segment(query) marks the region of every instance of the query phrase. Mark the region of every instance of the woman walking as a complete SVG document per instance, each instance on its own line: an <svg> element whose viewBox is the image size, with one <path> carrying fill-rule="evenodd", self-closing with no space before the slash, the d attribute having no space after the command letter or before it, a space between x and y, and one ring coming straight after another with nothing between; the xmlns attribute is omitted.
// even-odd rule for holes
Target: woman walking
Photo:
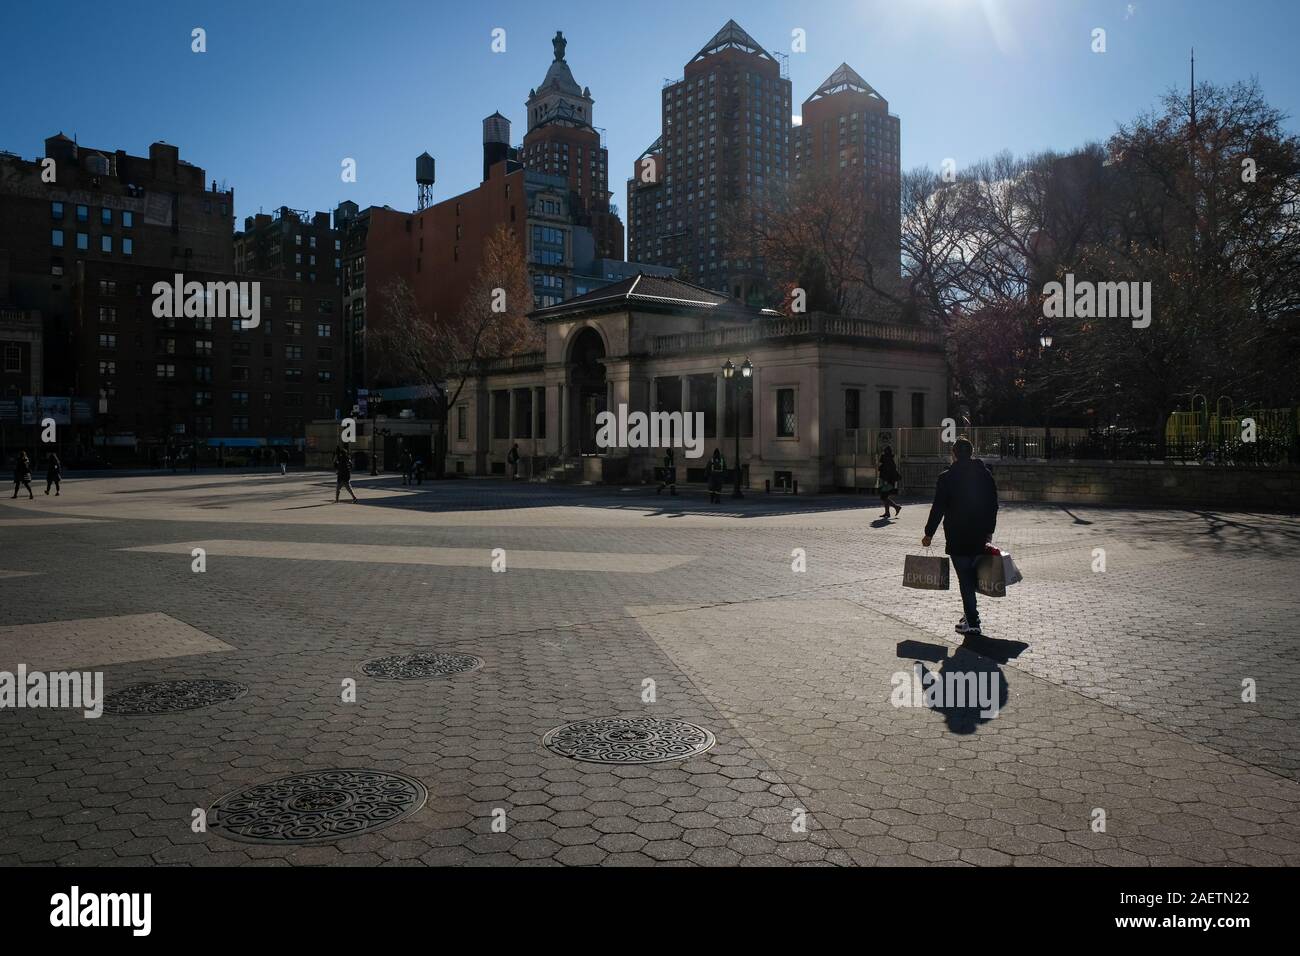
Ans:
<svg viewBox="0 0 1300 956"><path fill-rule="evenodd" d="M15 461L14 484L14 491L12 498L17 499L20 485L25 486L29 494L29 498L34 499L31 487L31 464L26 452L22 450Z"/></svg>
<svg viewBox="0 0 1300 956"><path fill-rule="evenodd" d="M47 485L45 491L45 495L49 495L51 486L55 487L55 496L59 496L61 492L61 463L56 453L51 452L47 457Z"/></svg>
<svg viewBox="0 0 1300 956"><path fill-rule="evenodd" d="M334 466L336 473L336 491L335 504L339 501L340 491L345 488L349 491L353 504L358 501L350 482L351 476L351 462L348 453L340 447L335 451Z"/></svg>
<svg viewBox="0 0 1300 956"><path fill-rule="evenodd" d="M901 476L896 465L892 448L886 444L879 459L877 490L881 498L884 508L884 512L881 517L887 520L890 516L890 507L895 508L895 514L901 513L901 508L892 498L897 492Z"/></svg>
<svg viewBox="0 0 1300 956"><path fill-rule="evenodd" d="M707 479L711 503L720 503L723 480L725 469L725 460L720 449L716 449L707 468Z"/></svg>

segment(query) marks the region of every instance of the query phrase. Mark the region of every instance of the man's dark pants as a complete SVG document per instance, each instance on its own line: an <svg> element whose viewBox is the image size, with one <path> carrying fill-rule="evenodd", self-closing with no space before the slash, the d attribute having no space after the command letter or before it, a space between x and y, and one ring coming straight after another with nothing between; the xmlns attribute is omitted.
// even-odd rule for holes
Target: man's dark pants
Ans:
<svg viewBox="0 0 1300 956"><path fill-rule="evenodd" d="M950 555L952 564L957 576L967 625L971 627L980 627L980 621L977 607L976 568L981 555Z"/></svg>

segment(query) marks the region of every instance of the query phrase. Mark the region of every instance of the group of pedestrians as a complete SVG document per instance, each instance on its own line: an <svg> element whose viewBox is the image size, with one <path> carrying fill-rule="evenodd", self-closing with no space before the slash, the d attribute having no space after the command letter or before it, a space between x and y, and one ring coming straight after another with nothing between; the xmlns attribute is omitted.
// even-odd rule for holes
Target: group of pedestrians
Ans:
<svg viewBox="0 0 1300 956"><path fill-rule="evenodd" d="M21 487L26 489L30 499L34 499L34 494L31 486L32 474L32 464L26 452L22 451L18 456L15 463L13 500L17 498ZM47 456L46 485L45 494L49 495L50 489L54 488L56 497L61 494L61 486L62 468L60 459L56 453L50 452Z"/></svg>

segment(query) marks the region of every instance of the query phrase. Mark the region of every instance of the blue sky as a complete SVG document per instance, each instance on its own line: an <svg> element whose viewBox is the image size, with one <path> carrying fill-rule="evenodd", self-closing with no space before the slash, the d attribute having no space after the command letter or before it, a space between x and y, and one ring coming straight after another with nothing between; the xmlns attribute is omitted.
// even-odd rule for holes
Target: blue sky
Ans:
<svg viewBox="0 0 1300 956"><path fill-rule="evenodd" d="M142 154L157 138L180 145L182 157L235 187L238 217L280 206L326 211L345 198L409 210L415 203L414 156L427 149L438 160L437 200L474 187L481 176L481 118L498 109L512 120L515 143L524 136L524 99L545 74L556 28L569 38L567 58L578 82L593 90L596 124L605 128L615 200L622 208L626 178L638 153L659 134L659 89L731 16L768 49L790 52L792 29L806 30L807 51L789 57L795 107L844 60L885 96L901 119L903 168L955 159L961 165L996 153L1062 149L1108 136L1117 123L1149 108L1170 85L1187 86L1188 48L1197 47L1197 77L1224 83L1257 76L1269 101L1292 116L1290 129L1300 128L1300 78L1293 45L1300 32L1300 4L1292 0L792 0L593 2L386 0L124 0L118 3L5 1L0 16L9 85L0 105L0 148L31 158L40 154L44 137L61 130L87 144ZM190 32L196 25L207 30L208 52L192 54ZM339 173L345 156L357 159L358 182L342 183ZM506 29L506 53L491 52L491 30ZM1107 53L1090 51L1095 27L1106 29Z"/></svg>

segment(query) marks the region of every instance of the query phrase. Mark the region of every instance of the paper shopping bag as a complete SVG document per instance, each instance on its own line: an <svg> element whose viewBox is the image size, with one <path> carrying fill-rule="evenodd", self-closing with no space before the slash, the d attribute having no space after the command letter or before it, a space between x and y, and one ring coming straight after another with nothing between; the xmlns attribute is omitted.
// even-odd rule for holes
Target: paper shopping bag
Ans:
<svg viewBox="0 0 1300 956"><path fill-rule="evenodd" d="M905 587L920 589L941 590L949 590L949 566L948 557L941 555L906 555L905 559L903 583Z"/></svg>

